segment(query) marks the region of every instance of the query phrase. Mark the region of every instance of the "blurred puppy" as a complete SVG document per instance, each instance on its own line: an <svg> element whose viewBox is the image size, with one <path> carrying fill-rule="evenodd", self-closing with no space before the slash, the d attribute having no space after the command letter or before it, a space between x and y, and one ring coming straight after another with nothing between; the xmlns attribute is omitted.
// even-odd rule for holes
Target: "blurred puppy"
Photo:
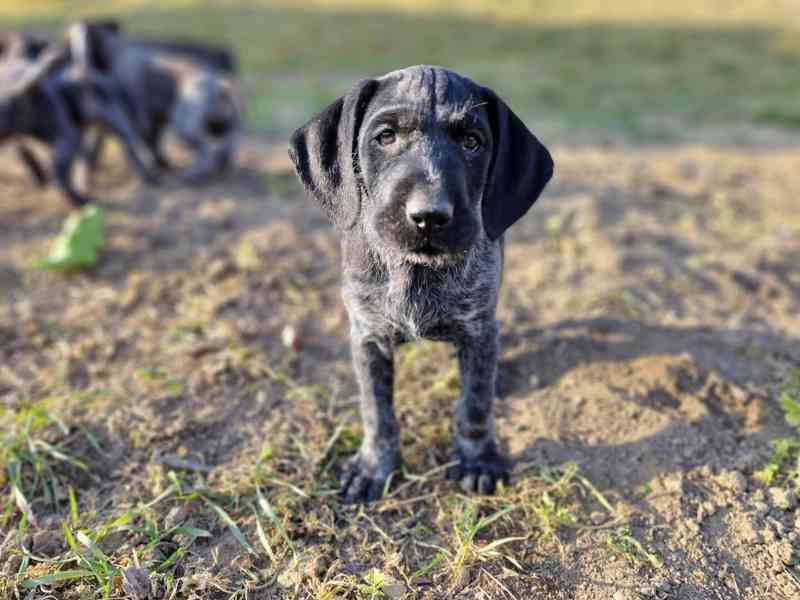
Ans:
<svg viewBox="0 0 800 600"><path fill-rule="evenodd" d="M548 151L493 91L441 67L416 66L362 82L294 133L288 150L301 180L321 205L341 233L343 260L343 298L350 317L353 361L360 390L364 437L360 450L345 469L341 490L345 502L368 502L380 498L390 474L400 467L399 425L393 409L393 352L400 343L421 338L452 342L457 347L463 391L455 412L454 427L456 466L447 473L469 492L492 493L498 481L508 481L508 464L497 448L492 415L498 352L498 328L495 315L503 262L503 232L530 209L553 174L553 162Z"/></svg>
<svg viewBox="0 0 800 600"><path fill-rule="evenodd" d="M231 162L240 131L242 106L238 87L230 75L235 67L233 57L227 51L209 46L178 41L128 40L122 33L118 24L112 21L87 21L72 25L69 37L78 40L82 38L88 60L94 68L111 75L124 89L133 107L133 117L140 134L162 167L169 168L170 164L161 149L161 139L170 130L193 153L193 162L180 176L185 182L196 182L227 168Z"/></svg>
<svg viewBox="0 0 800 600"><path fill-rule="evenodd" d="M103 127L117 135L122 141L131 164L146 182L157 181L157 173L139 154L136 134L124 107L124 99L118 86L108 77L85 69L72 61L69 50L64 47L50 45L26 34L10 35L0 61L0 78L3 82L0 103L0 140L31 138L49 145L51 149L54 175L58 184L74 206L82 206L91 199L75 187L72 178L72 170L75 160L86 156L83 135L89 127ZM38 182L43 186L47 181L47 174L34 155L24 144L19 144L18 153Z"/></svg>
<svg viewBox="0 0 800 600"><path fill-rule="evenodd" d="M34 61L50 43L46 38L27 32L5 32L0 39L0 63L13 60L18 61L23 60ZM14 146L18 156L28 170L39 187L43 187L50 181L47 173L35 155L26 144L20 143Z"/></svg>

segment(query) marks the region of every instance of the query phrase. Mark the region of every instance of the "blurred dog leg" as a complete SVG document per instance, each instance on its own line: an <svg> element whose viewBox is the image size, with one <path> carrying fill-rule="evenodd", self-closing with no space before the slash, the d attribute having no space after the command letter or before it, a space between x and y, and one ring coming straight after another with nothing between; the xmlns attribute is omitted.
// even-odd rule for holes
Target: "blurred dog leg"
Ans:
<svg viewBox="0 0 800 600"><path fill-rule="evenodd" d="M159 179L157 171L153 166L147 165L141 156L137 143L137 135L128 117L118 103L112 101L101 104L95 104L93 117L101 124L108 128L121 139L127 156L131 164L145 182L152 184L157 183ZM92 161L99 159L99 151L104 143L100 137L91 150L88 159L89 167L93 167Z"/></svg>
<svg viewBox="0 0 800 600"><path fill-rule="evenodd" d="M56 180L74 207L80 208L90 202L90 199L79 191L73 184L72 177L72 171L75 159L82 154L80 135L65 135L56 142L53 147L53 171Z"/></svg>
<svg viewBox="0 0 800 600"><path fill-rule="evenodd" d="M39 160L30 148L21 144L16 146L16 150L18 157L27 168L38 187L43 188L49 183L49 177L45 169L42 165Z"/></svg>

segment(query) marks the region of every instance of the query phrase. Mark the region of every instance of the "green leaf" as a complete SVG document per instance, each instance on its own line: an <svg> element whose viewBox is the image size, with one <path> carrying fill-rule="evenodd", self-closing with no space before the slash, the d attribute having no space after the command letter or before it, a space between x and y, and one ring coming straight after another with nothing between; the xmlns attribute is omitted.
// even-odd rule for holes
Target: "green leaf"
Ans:
<svg viewBox="0 0 800 600"><path fill-rule="evenodd" d="M80 460L76 459L58 448L42 440L36 440L34 444L41 447L52 457L57 460L71 464L84 471L88 470L88 466Z"/></svg>
<svg viewBox="0 0 800 600"><path fill-rule="evenodd" d="M181 558L185 555L186 549L182 547L178 547L161 565L158 566L157 570L161 572L165 571L171 567Z"/></svg>
<svg viewBox="0 0 800 600"><path fill-rule="evenodd" d="M67 570L31 579L23 580L21 585L28 589L37 587L43 585L48 585L57 582L92 577L93 573L87 570Z"/></svg>
<svg viewBox="0 0 800 600"><path fill-rule="evenodd" d="M70 512L73 527L77 527L79 520L79 513L78 508L77 501L74 489L73 489L71 485L68 489L68 493Z"/></svg>
<svg viewBox="0 0 800 600"><path fill-rule="evenodd" d="M193 527L187 526L180 526L173 529L170 533L177 534L184 534L189 536L193 538L209 538L213 537L211 533L205 530Z"/></svg>
<svg viewBox="0 0 800 600"><path fill-rule="evenodd" d="M89 536L79 530L76 534L77 540L83 545L90 550L97 560L105 564L109 562L108 558Z"/></svg>
<svg viewBox="0 0 800 600"><path fill-rule="evenodd" d="M284 527L281 521L276 514L274 509L265 496L261 492L260 488L256 487L257 498L258 506L269 519L272 524L278 531L293 554L295 554L295 548Z"/></svg>
<svg viewBox="0 0 800 600"><path fill-rule="evenodd" d="M782 397L780 403L785 415L787 421L791 426L800 427L800 403L792 398L788 392L785 392Z"/></svg>
<svg viewBox="0 0 800 600"><path fill-rule="evenodd" d="M244 535L232 519L220 506L203 496L204 501L216 512L220 519L224 522L238 542L251 554L256 554L256 552L247 540Z"/></svg>
<svg viewBox="0 0 800 600"><path fill-rule="evenodd" d="M94 266L98 261L98 251L105 246L105 221L103 209L88 204L79 212L72 214L65 222L60 235L55 241L48 257L36 263L37 268L64 271L80 270Z"/></svg>

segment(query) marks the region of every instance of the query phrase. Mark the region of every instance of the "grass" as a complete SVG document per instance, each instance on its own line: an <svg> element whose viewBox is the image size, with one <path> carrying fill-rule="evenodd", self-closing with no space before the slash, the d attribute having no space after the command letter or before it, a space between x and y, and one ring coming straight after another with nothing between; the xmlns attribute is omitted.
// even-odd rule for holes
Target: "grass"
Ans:
<svg viewBox="0 0 800 600"><path fill-rule="evenodd" d="M629 529L623 527L610 532L605 538L606 544L611 551L619 555L633 565L643 565L657 571L664 567L664 561L656 554L647 550L641 542L633 536Z"/></svg>
<svg viewBox="0 0 800 600"><path fill-rule="evenodd" d="M17 576L2 583L18 590L59 589L66 599L91 589L101 598L116 597L134 578L169 595L192 589L213 589L229 598L242 597L258 589L275 585L319 598L383 598L385 588L399 594L431 579L446 589L455 590L475 578L495 578L497 565L520 572L519 548L557 540L564 528L579 528L592 503L614 509L572 464L559 469L543 469L494 499L479 500L445 493L441 497L439 512L407 534L401 526L413 512L418 485L432 482L430 476L411 477L404 485L394 491L373 512L343 510L325 487L304 482L304 464L295 457L284 462L267 446L261 451L250 480L222 489L209 487L201 473L166 471L160 494L115 514L83 513L71 487L62 512L60 551L54 557L35 556L26 545L29 512L22 511L17 524ZM337 549L327 543L360 521L372 531L361 542L391 563L397 542L405 537L418 550L417 559L391 564L369 561L359 577L337 571ZM215 578L213 567L198 571L188 579L181 573L191 552L225 532L237 546L237 577L230 572ZM432 533L448 520L446 540L439 544ZM294 471L278 479L275 474L290 464ZM212 554L211 562L228 561Z"/></svg>
<svg viewBox="0 0 800 600"><path fill-rule="evenodd" d="M45 400L37 402L24 401L14 410L0 408L0 419L4 425L4 432L0 444L0 485L9 487L11 493L3 508L0 524L6 524L17 509L28 522L35 522L34 505L41 502L56 510L62 500L68 499L68 471L76 469L85 472L89 470L87 463L72 455L62 442L70 433L70 429L56 411L52 410L52 402Z"/></svg>
<svg viewBox="0 0 800 600"><path fill-rule="evenodd" d="M790 371L782 387L780 397L780 404L787 422L798 430L794 436L780 438L773 441L773 451L770 461L755 474L756 478L768 485L793 486L796 490L800 482L800 368Z"/></svg>
<svg viewBox="0 0 800 600"><path fill-rule="evenodd" d="M250 127L283 137L359 79L416 63L444 64L498 90L510 104L545 140L667 142L689 140L701 130L728 142L745 142L753 131L796 130L800 121L800 110L794 100L800 93L800 82L795 69L800 51L800 21L788 5L766 12L757 1L740 3L740 8L720 12L715 2L684 2L669 9L643 8L629 1L610 8L576 0L568 3L510 3L503 9L485 1L468 3L460 10L445 12L441 2L424 11L410 10L409 3L358 2L358 12L343 2L318 2L300 9L287 3L208 3L175 1L159 5L144 3L85 4L79 13L116 13L122 8L130 30L156 35L189 35L233 43L240 56ZM7 13L6 20L57 28L67 5L55 3L45 17L40 11Z"/></svg>

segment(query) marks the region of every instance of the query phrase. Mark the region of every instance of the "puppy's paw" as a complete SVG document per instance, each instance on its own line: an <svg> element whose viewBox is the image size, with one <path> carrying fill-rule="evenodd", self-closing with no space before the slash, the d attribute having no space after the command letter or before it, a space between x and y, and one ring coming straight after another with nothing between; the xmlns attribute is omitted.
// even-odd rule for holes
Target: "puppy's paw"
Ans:
<svg viewBox="0 0 800 600"><path fill-rule="evenodd" d="M346 463L340 482L341 486L340 495L345 504L352 504L372 502L381 498L388 480L392 473L400 468L401 462L399 456L387 456L378 460L375 466L370 465L376 461L368 461L363 459L361 454L357 454Z"/></svg>
<svg viewBox="0 0 800 600"><path fill-rule="evenodd" d="M461 451L457 453L458 464L448 468L446 475L447 479L460 482L460 486L466 493L493 494L497 488L497 483L501 481L508 486L510 466L508 459L501 455L495 448L491 447L476 457L466 458Z"/></svg>

